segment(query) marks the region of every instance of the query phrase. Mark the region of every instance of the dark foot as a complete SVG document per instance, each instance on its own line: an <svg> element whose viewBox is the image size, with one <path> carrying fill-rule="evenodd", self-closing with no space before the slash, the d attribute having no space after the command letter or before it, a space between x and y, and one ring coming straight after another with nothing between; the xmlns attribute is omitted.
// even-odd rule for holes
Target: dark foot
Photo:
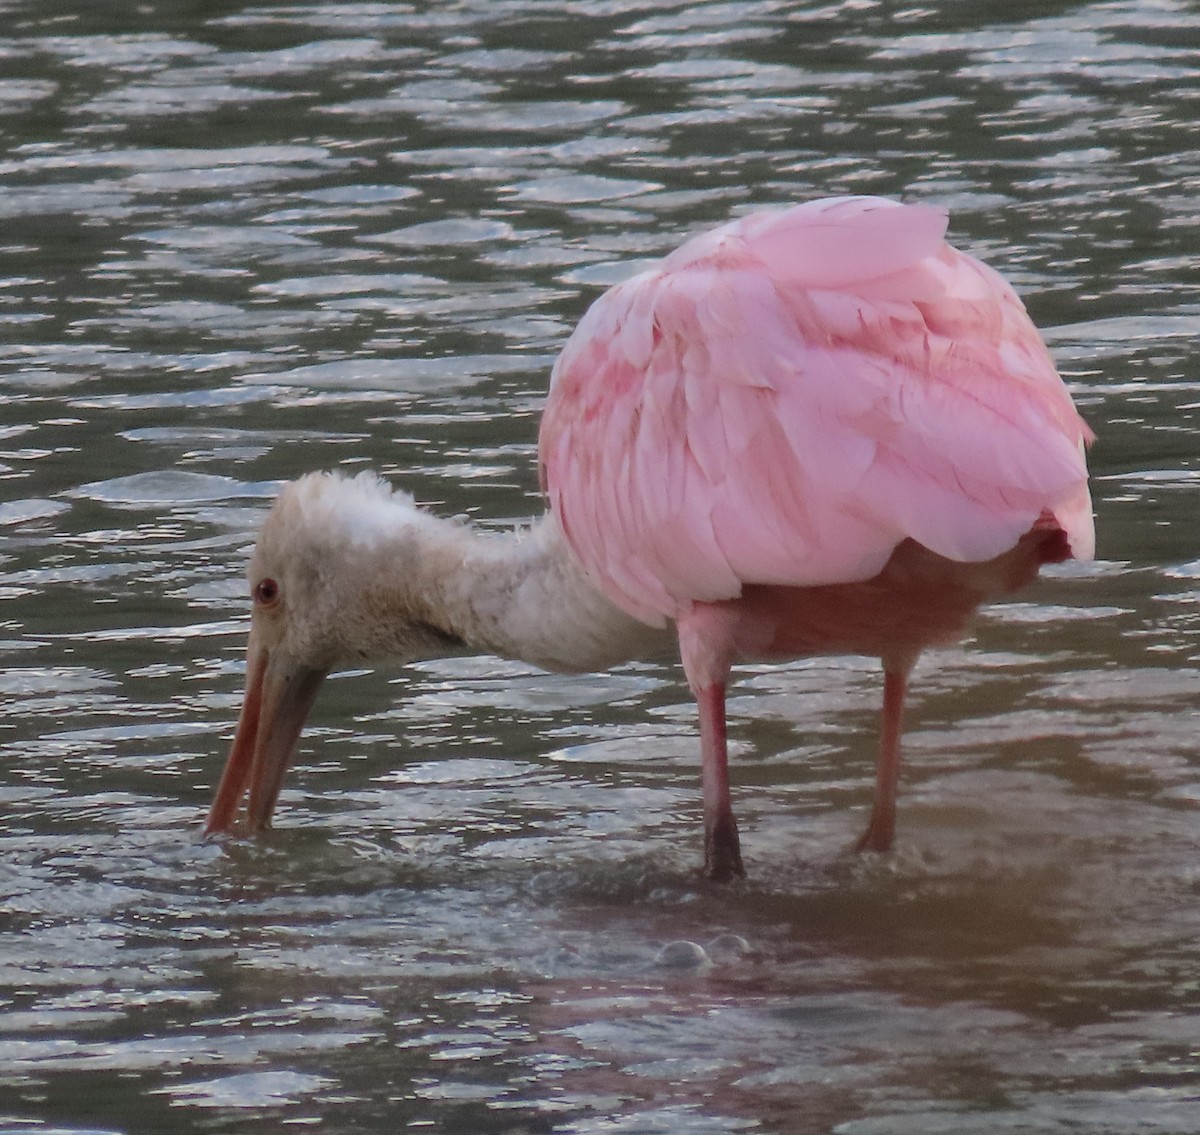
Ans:
<svg viewBox="0 0 1200 1135"><path fill-rule="evenodd" d="M740 843L736 825L730 817L727 823L720 824L712 830L706 832L704 876L714 882L725 883L730 881L735 877L744 877L745 873L740 852Z"/></svg>
<svg viewBox="0 0 1200 1135"><path fill-rule="evenodd" d="M859 852L868 851L883 853L890 850L894 841L895 825L895 814L884 815L874 811L865 831L856 844L854 849Z"/></svg>

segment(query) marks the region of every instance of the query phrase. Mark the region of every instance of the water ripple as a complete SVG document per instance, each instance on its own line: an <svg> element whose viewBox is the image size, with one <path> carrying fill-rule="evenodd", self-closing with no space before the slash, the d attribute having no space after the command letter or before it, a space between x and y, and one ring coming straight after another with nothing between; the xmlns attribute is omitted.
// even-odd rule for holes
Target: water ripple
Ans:
<svg viewBox="0 0 1200 1135"><path fill-rule="evenodd" d="M277 4L50 7L10 0L0 38L0 404L0 661L0 1032L5 1122L16 1131L201 1130L332 1124L348 1130L799 1131L1188 1130L1196 1087L1198 594L1194 248L1200 221L1194 11L1181 0L979 8L758 0ZM277 485L314 466L374 467L442 508L499 529L537 510L536 423L553 357L592 296L700 229L755 208L841 192L877 192L951 207L952 240L1000 269L1021 292L1100 439L1091 451L1102 561L1047 571L1045 582L986 613L964 645L924 657L912 681L898 851L887 858L849 854L871 801L880 692L875 664L835 658L737 670L728 701L733 789L751 877L727 888L702 881L696 713L676 667L648 663L593 677L555 678L482 656L330 678L296 757L273 830L259 840L204 841L199 830L235 726L245 672L247 546Z"/></svg>

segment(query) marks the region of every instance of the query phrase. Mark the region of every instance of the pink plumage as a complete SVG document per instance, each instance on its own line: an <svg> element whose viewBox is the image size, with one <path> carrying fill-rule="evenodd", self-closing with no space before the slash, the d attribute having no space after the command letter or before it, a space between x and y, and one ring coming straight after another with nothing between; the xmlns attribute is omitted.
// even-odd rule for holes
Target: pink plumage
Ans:
<svg viewBox="0 0 1200 1135"><path fill-rule="evenodd" d="M576 555L611 599L649 623L676 617L695 601L734 598L746 583L813 585L866 579L878 572L905 536L953 560L986 561L1011 547L1045 509L1057 516L1076 556L1090 557L1093 540L1082 443L1090 439L1036 330L1010 287L994 271L943 243L946 216L939 210L873 198L836 198L751 216L690 241L656 267L610 290L587 312L556 365L539 441L545 488Z"/></svg>
<svg viewBox="0 0 1200 1135"><path fill-rule="evenodd" d="M952 636L981 601L1027 580L1045 560L1092 556L1094 539L1083 446L1091 439L1022 303L996 272L944 242L947 218L941 209L868 197L832 198L751 215L689 241L656 266L608 291L587 312L557 361L541 428L540 457L545 491L571 548L594 583L618 606L651 625L677 622L687 675L700 701L706 763L724 764L723 689L729 663L743 656L779 657L828 649L880 654L901 689L895 705L897 737L904 679L922 646ZM862 596L846 587L876 581L909 616L865 628ZM892 586L910 557L929 554L925 590ZM735 847L713 873L741 870ZM944 585L956 595L950 613L937 611ZM1031 568L999 559L1022 548ZM865 838L872 847L890 841L890 830ZM946 571L951 585L931 582Z"/></svg>

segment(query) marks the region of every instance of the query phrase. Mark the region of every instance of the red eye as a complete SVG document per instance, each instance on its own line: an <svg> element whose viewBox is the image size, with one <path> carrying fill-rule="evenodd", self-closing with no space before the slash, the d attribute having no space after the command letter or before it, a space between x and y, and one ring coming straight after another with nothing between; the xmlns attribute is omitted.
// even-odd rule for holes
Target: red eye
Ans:
<svg viewBox="0 0 1200 1135"><path fill-rule="evenodd" d="M253 589L253 599L257 605L268 608L274 606L279 600L279 586L273 578L264 578L257 583Z"/></svg>

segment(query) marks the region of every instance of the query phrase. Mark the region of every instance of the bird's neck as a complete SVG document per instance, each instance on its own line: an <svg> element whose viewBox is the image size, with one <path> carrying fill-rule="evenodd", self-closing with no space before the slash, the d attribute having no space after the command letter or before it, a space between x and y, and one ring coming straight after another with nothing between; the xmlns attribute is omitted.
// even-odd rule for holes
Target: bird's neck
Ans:
<svg viewBox="0 0 1200 1135"><path fill-rule="evenodd" d="M559 672L599 671L631 658L659 655L670 649L673 639L668 630L652 628L632 618L605 598L587 579L571 555L553 514L547 514L531 526L515 532L485 533L444 520L432 530L419 562L426 577L420 590L433 598L427 618L443 632L470 648L525 661L544 669Z"/></svg>

